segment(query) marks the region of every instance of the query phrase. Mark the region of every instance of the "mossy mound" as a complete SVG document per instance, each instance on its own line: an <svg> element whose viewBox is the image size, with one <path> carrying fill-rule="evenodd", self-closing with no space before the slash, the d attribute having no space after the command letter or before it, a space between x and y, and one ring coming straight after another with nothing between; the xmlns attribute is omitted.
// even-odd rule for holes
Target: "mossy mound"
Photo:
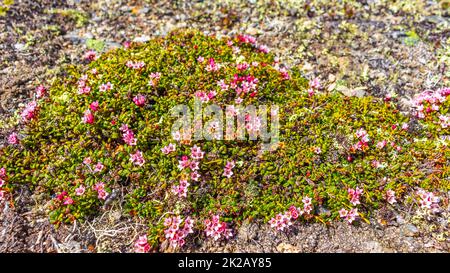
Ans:
<svg viewBox="0 0 450 273"><path fill-rule="evenodd" d="M108 207L121 192L125 194L125 207L130 214L145 218L150 226L149 239L154 246L164 240L164 216L191 217L195 221L194 230L208 230L208 219L215 214L232 229L246 219L268 221L291 206L300 207L307 206L309 196L312 203L301 219L325 222L342 219L339 210L359 207L356 217L366 220L374 208L388 205L386 193L391 190L400 203L415 201L406 197L419 188L436 192L449 190L449 156L448 140L439 139L450 131L436 124L436 117L447 113L449 101L442 102L438 113L431 114L420 120L402 115L394 102L368 97L346 97L338 93L318 92L316 83L309 83L298 70L285 70L267 49L248 36L218 39L193 31L178 30L165 37L107 52L89 64L69 69L66 77L56 80L49 89L49 94L27 108L23 116L26 123L20 144L6 146L0 150L0 167L5 167L7 179L2 189L7 197L19 183L29 185L36 192L51 197L50 218L55 224L85 219L98 213L100 207ZM174 106L182 104L193 106L195 97L204 98L203 106L214 103L224 108L241 99L241 105L279 105L279 146L269 151L261 152L261 140L204 140L176 141L171 131L175 119L169 112ZM184 159L197 162L198 166L179 166ZM185 195L180 188L183 180L189 183ZM351 190L362 189L356 198Z"/></svg>

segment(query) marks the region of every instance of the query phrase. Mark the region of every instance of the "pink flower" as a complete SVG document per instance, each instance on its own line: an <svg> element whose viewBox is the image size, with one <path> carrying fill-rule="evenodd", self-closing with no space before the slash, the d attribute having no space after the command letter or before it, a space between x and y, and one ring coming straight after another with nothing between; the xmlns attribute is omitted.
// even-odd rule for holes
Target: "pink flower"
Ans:
<svg viewBox="0 0 450 273"><path fill-rule="evenodd" d="M243 71L248 69L250 66L248 63L244 62L242 63L238 63L236 66L239 71Z"/></svg>
<svg viewBox="0 0 450 273"><path fill-rule="evenodd" d="M84 113L84 115L82 119L83 123L89 124L93 124L94 122L94 116L91 112L90 110L86 110Z"/></svg>
<svg viewBox="0 0 450 273"><path fill-rule="evenodd" d="M105 186L106 185L102 182L100 182L96 183L93 187L93 189L97 191L102 190L104 190Z"/></svg>
<svg viewBox="0 0 450 273"><path fill-rule="evenodd" d="M67 196L64 198L64 200L63 204L66 205L70 205L74 203L73 199L71 197Z"/></svg>
<svg viewBox="0 0 450 273"><path fill-rule="evenodd" d="M225 177L229 178L234 174L232 170L230 169L225 168L223 174L223 176L227 176Z"/></svg>
<svg viewBox="0 0 450 273"><path fill-rule="evenodd" d="M309 82L310 89L311 88L316 90L321 88L321 84L319 78L315 78Z"/></svg>
<svg viewBox="0 0 450 273"><path fill-rule="evenodd" d="M169 241L171 246L174 248L182 247L185 243L185 239L189 234L193 233L193 228L194 222L189 216L183 221L180 216L175 217L169 217L164 220L164 226L167 228L164 230L165 236Z"/></svg>
<svg viewBox="0 0 450 273"><path fill-rule="evenodd" d="M27 122L35 118L37 114L37 105L36 101L32 101L28 103L23 111L22 110L21 116L23 121L26 122Z"/></svg>
<svg viewBox="0 0 450 273"><path fill-rule="evenodd" d="M3 187L6 183L6 181L4 179L0 178L0 187Z"/></svg>
<svg viewBox="0 0 450 273"><path fill-rule="evenodd" d="M180 197L187 197L188 186L191 184L186 181L188 180L180 180L180 184L177 186L173 186L172 188L172 192Z"/></svg>
<svg viewBox="0 0 450 273"><path fill-rule="evenodd" d="M362 128L361 128L357 130L356 133L357 138L361 138L367 135L367 132Z"/></svg>
<svg viewBox="0 0 450 273"><path fill-rule="evenodd" d="M389 190L386 191L386 193L385 197L387 201L389 204L393 204L397 202L395 198L396 198L395 193L395 191L389 189Z"/></svg>
<svg viewBox="0 0 450 273"><path fill-rule="evenodd" d="M256 38L250 35L244 34L240 35L237 36L237 37L240 43L242 43L255 44L256 42Z"/></svg>
<svg viewBox="0 0 450 273"><path fill-rule="evenodd" d="M440 202L439 198L432 193L433 192L428 192L422 189L418 189L416 193L420 198L419 203L421 207L421 208L429 210L434 213L438 212L439 210L439 202Z"/></svg>
<svg viewBox="0 0 450 273"><path fill-rule="evenodd" d="M195 160L199 160L203 158L205 153L201 150L201 148L196 145L194 145L191 149L191 158L193 158Z"/></svg>
<svg viewBox="0 0 450 273"><path fill-rule="evenodd" d="M348 213L346 217L346 219L350 225L354 220L355 220L358 215L357 211L359 210L356 208L352 208Z"/></svg>
<svg viewBox="0 0 450 273"><path fill-rule="evenodd" d="M348 214L348 212L345 208L341 208L341 210L339 210L339 214L341 218L345 218Z"/></svg>
<svg viewBox="0 0 450 273"><path fill-rule="evenodd" d="M194 171L199 169L199 162L195 161L191 161L189 167L192 171Z"/></svg>
<svg viewBox="0 0 450 273"><path fill-rule="evenodd" d="M91 103L90 106L89 106L92 111L95 112L99 109L99 105L98 101L95 101Z"/></svg>
<svg viewBox="0 0 450 273"><path fill-rule="evenodd" d="M281 75L281 76L283 79L284 80L289 80L290 78L290 77L289 73L287 69L283 67L284 68L279 68L278 70Z"/></svg>
<svg viewBox="0 0 450 273"><path fill-rule="evenodd" d="M156 86L160 79L161 75L159 72L154 72L156 73L151 73L150 75L150 79L148 83L151 86Z"/></svg>
<svg viewBox="0 0 450 273"><path fill-rule="evenodd" d="M146 97L142 95L138 95L133 98L133 102L139 107L141 107L145 105L146 101Z"/></svg>
<svg viewBox="0 0 450 273"><path fill-rule="evenodd" d="M47 91L47 90L43 85L39 85L36 89L36 98L38 99L42 98L46 95Z"/></svg>
<svg viewBox="0 0 450 273"><path fill-rule="evenodd" d="M100 93L101 92L104 92L109 91L113 89L113 84L112 84L109 82L105 83L107 84L101 84L99 88Z"/></svg>
<svg viewBox="0 0 450 273"><path fill-rule="evenodd" d="M6 170L3 166L1 169L0 167L0 178L6 178Z"/></svg>
<svg viewBox="0 0 450 273"><path fill-rule="evenodd" d="M6 192L4 190L0 190L0 201L2 201L6 200Z"/></svg>
<svg viewBox="0 0 450 273"><path fill-rule="evenodd" d="M8 143L11 145L19 144L20 141L19 140L17 133L14 132L10 134L8 138Z"/></svg>
<svg viewBox="0 0 450 273"><path fill-rule="evenodd" d="M143 166L145 162L145 160L141 151L138 150L136 153L132 154L130 154L130 159L132 163L138 166Z"/></svg>
<svg viewBox="0 0 450 273"><path fill-rule="evenodd" d="M197 59L198 62L203 63L205 59L203 58L205 57L199 56Z"/></svg>
<svg viewBox="0 0 450 273"><path fill-rule="evenodd" d="M188 156L184 155L183 155L181 160L179 160L179 163L178 168L181 170L190 166L191 163L190 162Z"/></svg>
<svg viewBox="0 0 450 273"><path fill-rule="evenodd" d="M405 131L409 129L409 127L408 123L403 123L401 128L403 129L401 130L405 130Z"/></svg>
<svg viewBox="0 0 450 273"><path fill-rule="evenodd" d="M135 243L134 247L135 247L134 251L137 253L147 253L149 252L151 248L149 244L148 243L147 235L143 235L142 237L141 235Z"/></svg>
<svg viewBox="0 0 450 273"><path fill-rule="evenodd" d="M198 180L200 177L200 173L199 175L197 171L195 171L191 173L191 179L195 181L199 181Z"/></svg>
<svg viewBox="0 0 450 273"><path fill-rule="evenodd" d="M320 147L316 147L315 146L314 151L316 154L321 154L321 152L322 152Z"/></svg>
<svg viewBox="0 0 450 273"><path fill-rule="evenodd" d="M168 154L175 151L176 149L176 145L171 143L170 144L162 148L161 149L162 152L167 155Z"/></svg>
<svg viewBox="0 0 450 273"><path fill-rule="evenodd" d="M75 189L75 194L78 196L80 196L84 194L85 192L85 187L82 185L79 186L79 187Z"/></svg>
<svg viewBox="0 0 450 273"><path fill-rule="evenodd" d="M99 162L95 165L94 172L95 173L100 172L104 169L104 165L100 162Z"/></svg>
<svg viewBox="0 0 450 273"><path fill-rule="evenodd" d="M222 238L228 239L232 237L233 236L232 231L233 230L229 229L227 223L223 222L220 221L219 215L213 215L211 219L205 219L204 223L205 227L205 232L207 237L211 237L216 241Z"/></svg>
<svg viewBox="0 0 450 273"><path fill-rule="evenodd" d="M123 43L123 47L126 49L129 49L131 46L131 41L126 41Z"/></svg>
<svg viewBox="0 0 450 273"><path fill-rule="evenodd" d="M83 57L85 57L83 58L89 61L92 61L96 59L97 59L96 52L92 50L90 50L86 52Z"/></svg>
<svg viewBox="0 0 450 273"><path fill-rule="evenodd" d="M144 67L145 66L145 62L141 61L136 61L136 62L129 60L128 62L127 60L126 66L129 68L136 69L140 69Z"/></svg>
<svg viewBox="0 0 450 273"><path fill-rule="evenodd" d="M206 70L209 72L214 72L219 70L219 67L215 62L214 58L210 58L209 61L208 65L206 66Z"/></svg>
<svg viewBox="0 0 450 273"><path fill-rule="evenodd" d="M356 187L356 189L349 188L348 191L348 192L350 199L350 203L352 203L354 205L360 204L360 200L359 200L361 193L362 195L363 190L358 187Z"/></svg>
<svg viewBox="0 0 450 273"><path fill-rule="evenodd" d="M226 44L227 44L227 46L231 47L233 45L233 41L229 40L228 40Z"/></svg>
<svg viewBox="0 0 450 273"><path fill-rule="evenodd" d="M261 52L266 53L266 54L270 52L270 48L269 50L268 46L264 45L260 45L258 48Z"/></svg>
<svg viewBox="0 0 450 273"><path fill-rule="evenodd" d="M133 131L129 129L128 130L128 126L126 126L126 130L123 130L123 141L128 145L133 146L137 145L137 139L136 139Z"/></svg>
<svg viewBox="0 0 450 273"><path fill-rule="evenodd" d="M388 141L384 140L379 142L376 144L376 146L378 149L382 149L386 146L387 142Z"/></svg>
<svg viewBox="0 0 450 273"><path fill-rule="evenodd" d="M92 161L90 157L86 157L83 161L83 162L85 165L89 165L93 162Z"/></svg>

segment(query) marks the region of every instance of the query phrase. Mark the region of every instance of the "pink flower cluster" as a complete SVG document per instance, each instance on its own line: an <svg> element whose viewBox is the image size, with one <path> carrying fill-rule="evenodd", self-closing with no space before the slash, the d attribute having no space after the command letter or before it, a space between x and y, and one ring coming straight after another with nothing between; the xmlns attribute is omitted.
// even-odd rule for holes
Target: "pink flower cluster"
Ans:
<svg viewBox="0 0 450 273"><path fill-rule="evenodd" d="M420 198L419 203L421 207L421 208L431 210L431 212L436 213L439 211L439 198L432 193L433 192L428 192L422 189L417 189L416 193Z"/></svg>
<svg viewBox="0 0 450 273"><path fill-rule="evenodd" d="M62 192L56 196L56 200L57 198L58 200L63 202L64 205L72 205L74 202L72 198L70 197L66 191L64 191Z"/></svg>
<svg viewBox="0 0 450 273"><path fill-rule="evenodd" d="M350 225L354 220L355 222L357 215L358 217L358 210L357 208L353 208L349 211L344 208L342 208L339 212L340 217L345 219Z"/></svg>
<svg viewBox="0 0 450 273"><path fill-rule="evenodd" d="M221 222L220 219L219 215L214 215L209 219L205 219L204 221L206 236L208 237L212 237L216 241L222 238L228 239L232 237L233 236L232 231L225 222Z"/></svg>
<svg viewBox="0 0 450 273"><path fill-rule="evenodd" d="M309 87L308 91L307 91L310 97L314 95L317 90L321 89L321 84L319 79L317 78L315 78L309 82Z"/></svg>
<svg viewBox="0 0 450 273"><path fill-rule="evenodd" d="M288 80L290 79L290 75L288 69L285 67L281 67L275 66L276 70L277 69L281 76L283 80Z"/></svg>
<svg viewBox="0 0 450 273"><path fill-rule="evenodd" d="M219 70L220 66L215 62L214 58L210 58L208 62L208 66L207 64L206 69L208 72L214 72Z"/></svg>
<svg viewBox="0 0 450 273"><path fill-rule="evenodd" d="M368 147L368 142L369 144L370 139L367 132L362 128L361 128L357 130L355 135L359 140L357 144L353 145L353 148L356 150L364 150L364 148Z"/></svg>
<svg viewBox="0 0 450 273"><path fill-rule="evenodd" d="M138 150L134 154L130 154L130 161L134 164L141 167L145 164L145 160L142 152Z"/></svg>
<svg viewBox="0 0 450 273"><path fill-rule="evenodd" d="M106 199L108 196L109 195L107 191L106 193L105 186L106 185L102 182L97 182L93 187L94 190L97 191L98 197L99 199L106 200Z"/></svg>
<svg viewBox="0 0 450 273"><path fill-rule="evenodd" d="M267 54L268 53L270 52L270 48L269 50L268 46L264 45L259 45L258 47L259 51L260 51Z"/></svg>
<svg viewBox="0 0 450 273"><path fill-rule="evenodd" d="M43 85L39 85L36 89L36 98L38 99L42 98L47 94L47 90Z"/></svg>
<svg viewBox="0 0 450 273"><path fill-rule="evenodd" d="M99 88L100 93L101 92L104 92L112 90L114 85L112 83L108 82L107 83L101 84Z"/></svg>
<svg viewBox="0 0 450 273"><path fill-rule="evenodd" d="M144 67L145 66L145 62L141 61L132 61L130 60L126 62L126 66L129 68L136 69L140 69Z"/></svg>
<svg viewBox="0 0 450 273"><path fill-rule="evenodd" d="M172 152L175 152L176 150L176 144L173 144L171 143L166 146L162 148L161 147L161 151L164 153L162 154L166 154L166 155Z"/></svg>
<svg viewBox="0 0 450 273"><path fill-rule="evenodd" d="M94 116L92 112L89 109L85 111L82 118L82 122L88 124L93 124L94 122Z"/></svg>
<svg viewBox="0 0 450 273"><path fill-rule="evenodd" d="M378 149L382 149L386 146L387 142L388 141L384 140L379 142L376 144L376 146Z"/></svg>
<svg viewBox="0 0 450 273"><path fill-rule="evenodd" d="M235 162L233 161L228 161L226 164L225 168L224 166L224 171L223 176L227 176L225 177L230 178L233 174L232 170L235 166Z"/></svg>
<svg viewBox="0 0 450 273"><path fill-rule="evenodd" d="M133 98L133 103L134 101L135 105L139 107L143 107L145 105L146 101L146 97L143 95L140 94L138 95Z"/></svg>
<svg viewBox="0 0 450 273"><path fill-rule="evenodd" d="M139 236L138 240L135 243L134 247L134 251L137 253L147 253L149 252L151 248L149 244L148 243L147 235L142 235L144 236Z"/></svg>
<svg viewBox="0 0 450 273"><path fill-rule="evenodd" d="M99 102L97 101L95 101L91 103L89 107L93 112L94 112L98 111L99 107Z"/></svg>
<svg viewBox="0 0 450 273"><path fill-rule="evenodd" d="M272 228L276 228L278 231L282 231L292 225L292 219L297 219L299 215L298 209L294 206L291 206L287 212L277 214L274 218L272 218L269 222L269 223Z"/></svg>
<svg viewBox="0 0 450 273"><path fill-rule="evenodd" d="M156 86L159 81L161 77L161 73L157 72L152 72L150 75L150 79L148 84L151 86Z"/></svg>
<svg viewBox="0 0 450 273"><path fill-rule="evenodd" d="M303 208L303 209L298 208L294 206L290 206L288 210L283 213L280 213L270 220L269 223L270 224L272 228L276 228L278 231L282 231L292 225L292 220L296 220L300 215L305 215L303 214L309 215L311 212L313 208L312 207L312 200L310 197L306 196L302 198Z"/></svg>
<svg viewBox="0 0 450 273"><path fill-rule="evenodd" d="M201 91L197 91L195 94L195 95L202 103L206 103L207 102L215 97L217 93L215 91L211 91L208 93Z"/></svg>
<svg viewBox="0 0 450 273"><path fill-rule="evenodd" d="M255 96L257 92L257 85L259 81L258 79L253 76L250 75L242 76L235 74L229 86L230 88L235 90L237 95L239 96L242 94L247 94L249 93L251 97Z"/></svg>
<svg viewBox="0 0 450 273"><path fill-rule="evenodd" d="M180 180L180 181L179 185L174 185L172 188L172 193L173 193L179 197L187 197L187 194L188 188L190 184L187 180Z"/></svg>
<svg viewBox="0 0 450 273"><path fill-rule="evenodd" d="M347 191L350 199L350 203L354 204L352 205L356 205L360 204L360 200L359 200L362 193L363 193L363 189L361 189L358 187L355 188L357 189L349 188Z"/></svg>
<svg viewBox="0 0 450 273"><path fill-rule="evenodd" d="M37 116L37 112L38 108L36 101L32 101L28 103L23 111L22 110L21 116L23 121L26 122L27 122L33 119Z"/></svg>
<svg viewBox="0 0 450 273"><path fill-rule="evenodd" d="M438 112L440 108L440 104L444 102L450 94L450 88L442 88L435 91L428 90L423 92L414 98L413 104L416 108L416 116L420 119L425 118L426 114L433 112ZM450 126L450 121L448 116L439 115L440 124L442 128L446 128Z"/></svg>
<svg viewBox="0 0 450 273"><path fill-rule="evenodd" d="M4 200L7 192L2 189L1 188L6 185L7 178L6 169L4 168L0 168L0 201L2 201Z"/></svg>
<svg viewBox="0 0 450 273"><path fill-rule="evenodd" d="M385 198L389 204L393 204L397 202L396 199L395 191L394 191L390 189L386 191Z"/></svg>
<svg viewBox="0 0 450 273"><path fill-rule="evenodd" d="M236 66L236 67L239 71L243 71L248 69L251 66L246 62L241 62L243 63L238 63Z"/></svg>
<svg viewBox="0 0 450 273"><path fill-rule="evenodd" d="M137 144L137 140L135 137L134 132L130 129L129 129L128 125L124 124L120 127L120 129L122 132L122 138L124 142L128 145L132 146L136 146Z"/></svg>
<svg viewBox="0 0 450 273"><path fill-rule="evenodd" d="M96 173L102 172L104 168L104 165L100 162L98 162L94 167L94 168L93 172Z"/></svg>
<svg viewBox="0 0 450 273"><path fill-rule="evenodd" d="M185 219L183 224L183 219L179 216L167 217L164 221L164 226L167 228L164 230L165 238L169 239L170 245L174 248L182 247L185 243L185 239L189 234L193 233L194 222L189 216Z"/></svg>
<svg viewBox="0 0 450 273"><path fill-rule="evenodd" d="M17 133L14 132L12 133L8 136L8 142L10 145L14 145L19 144L20 141L19 140Z"/></svg>
<svg viewBox="0 0 450 273"><path fill-rule="evenodd" d="M191 158L195 160L201 160L204 156L205 152L202 151L201 148L196 145L194 145L191 149Z"/></svg>
<svg viewBox="0 0 450 273"><path fill-rule="evenodd" d="M238 35L237 38L240 43L245 43L254 45L255 43L256 45L256 38L253 36L245 34L240 34L242 35Z"/></svg>
<svg viewBox="0 0 450 273"><path fill-rule="evenodd" d="M85 94L89 94L91 91L91 87L87 85L88 76L85 74L83 75L82 75L78 81L78 94L80 95Z"/></svg>

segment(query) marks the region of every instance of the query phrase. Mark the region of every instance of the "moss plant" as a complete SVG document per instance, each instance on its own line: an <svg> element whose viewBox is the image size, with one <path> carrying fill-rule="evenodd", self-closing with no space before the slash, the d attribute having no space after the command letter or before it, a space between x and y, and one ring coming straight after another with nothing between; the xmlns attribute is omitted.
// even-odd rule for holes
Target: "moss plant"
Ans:
<svg viewBox="0 0 450 273"><path fill-rule="evenodd" d="M245 220L270 222L276 227L277 216L290 208L289 217L303 221L341 221L346 212L356 212L355 219L366 221L375 208L388 205L388 191L398 203L406 202L405 197L419 188L436 193L449 190L449 156L448 140L441 139L450 131L439 124L439 116L448 114L449 99L440 103L440 109L419 119L402 115L393 101L385 101L371 97L346 97L338 93L322 93L317 82L309 82L296 70L285 70L268 50L247 36L218 39L193 31L180 30L142 44L132 43L123 48L110 51L98 57L91 51L87 56L92 62L69 68L65 77L55 80L45 96L43 88L35 105L31 104L21 113L25 127L20 133L20 143L0 148L0 166L5 168L3 191L4 200L10 198L19 184L29 185L36 193L45 193L51 201L49 216L56 225L93 217L105 203L113 202L119 192L125 193L125 205L127 212L148 222L150 244L156 246L166 238L173 240L174 229L167 228L177 215L184 219L184 227L214 236L211 226L224 224L224 230L235 229ZM239 95L243 105L279 105L280 144L273 150L260 152L261 140L205 140L175 141L171 131L175 118L169 114L171 108L180 104L193 105L194 98L214 92L203 104L213 103L223 106L235 104L240 76L245 84L256 83L251 92ZM197 162L198 166L182 166L184 161Z"/></svg>

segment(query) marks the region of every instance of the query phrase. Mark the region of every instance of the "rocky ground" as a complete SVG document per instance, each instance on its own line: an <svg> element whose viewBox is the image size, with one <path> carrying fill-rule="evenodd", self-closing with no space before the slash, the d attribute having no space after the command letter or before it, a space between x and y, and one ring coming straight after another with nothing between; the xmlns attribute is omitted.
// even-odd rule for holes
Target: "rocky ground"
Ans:
<svg viewBox="0 0 450 273"><path fill-rule="evenodd" d="M32 1L16 0L5 14L0 16L0 145L15 123L15 114L21 103L26 102L38 84L47 84L57 75L63 74L65 65L79 63L84 52L90 47L103 52L128 40L144 41L179 27L191 27L216 35L252 34L265 43L287 64L300 67L307 77L320 77L328 90L337 90L347 95L397 96L407 112L408 101L416 94L430 88L449 86L450 76L450 22L448 1L401 0L397 1L383 0L349 1L345 4L340 1L306 0L255 1L138 1L105 0L97 1L76 0L68 1L44 0ZM219 244L198 239L187 248L188 252L398 252L450 252L448 205L447 210L440 215L428 216L414 209L398 206L380 209L370 220L370 224L364 222L353 226L343 223L333 223L330 227L317 223L300 224L289 234L275 232L266 225L247 223L242 226L233 240ZM45 200L24 188L17 194L15 206L7 205L0 214L0 252L129 252L137 236L146 230L145 223L123 214L119 202L110 209L100 213L97 218L70 226L56 228L49 224L46 214ZM448 204L449 192L444 199Z"/></svg>

